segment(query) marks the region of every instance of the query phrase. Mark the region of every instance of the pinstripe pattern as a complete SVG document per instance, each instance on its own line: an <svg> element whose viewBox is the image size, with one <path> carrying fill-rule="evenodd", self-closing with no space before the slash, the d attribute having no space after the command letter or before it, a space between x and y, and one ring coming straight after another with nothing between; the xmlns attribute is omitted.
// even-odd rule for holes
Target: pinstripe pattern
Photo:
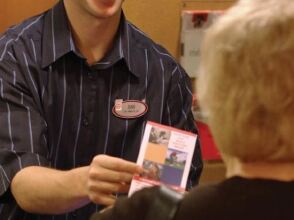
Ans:
<svg viewBox="0 0 294 220"><path fill-rule="evenodd" d="M52 46L53 56L53 60L56 60L56 48L55 39L55 35L54 20L54 7L52 10L51 16L51 20L52 28L51 26L52 36Z"/></svg>
<svg viewBox="0 0 294 220"><path fill-rule="evenodd" d="M21 169L31 165L48 166L63 170L88 165L95 155L105 153L132 161L136 161L145 125L148 120L157 122L196 132L191 111L191 94L189 80L187 75L169 54L166 50L152 41L141 31L125 20L123 15L113 48L106 57L92 66L88 66L81 57L75 46L66 18L63 4L61 1L52 9L39 16L26 20L21 24L9 29L0 39L0 183L0 196L5 194L14 175ZM87 219L94 212L100 209L98 205L90 204L76 211L57 216L35 215L23 212L12 200L0 208L0 219L28 219L57 220L70 219ZM148 112L140 118L128 120L117 118L112 113L112 108L116 99L145 100L148 107ZM189 182L190 186L197 183L201 170L202 164L199 145L197 145Z"/></svg>
<svg viewBox="0 0 294 220"><path fill-rule="evenodd" d="M43 17L41 16L39 16L28 25L21 30L19 34L18 34L16 39L12 39L14 38L8 40L5 44L4 47L4 49L1 56L0 57L0 61L2 61L4 57L5 53L6 55L8 45L12 42L15 41L16 43L19 39L25 32L26 31L35 24Z"/></svg>
<svg viewBox="0 0 294 220"><path fill-rule="evenodd" d="M145 96L144 100L146 101L147 97L148 83L149 67L148 55L148 51L149 50L145 49L145 58L146 66L145 64L146 68L145 73L146 74L145 79ZM143 139L144 131L144 130L146 123L143 123L142 125L142 129L141 140Z"/></svg>
<svg viewBox="0 0 294 220"><path fill-rule="evenodd" d="M70 48L72 52L73 50L74 52L75 48L73 40L72 34L70 34Z"/></svg>
<svg viewBox="0 0 294 220"><path fill-rule="evenodd" d="M146 89L145 96L145 100L147 97L148 83L149 68L148 54L148 50L145 49L145 56L146 68L145 75L146 73L145 82L145 91Z"/></svg>
<svg viewBox="0 0 294 220"><path fill-rule="evenodd" d="M33 79L29 66L27 58L25 53L23 51L23 55L26 67L27 72L31 81L33 85L33 89L34 88L36 93L38 93L38 90L34 80Z"/></svg>
<svg viewBox="0 0 294 220"><path fill-rule="evenodd" d="M125 120L125 127L123 139L121 152L120 156L122 157L123 155L126 142L127 134L128 132L129 120ZM131 99L130 98L130 74L127 81L127 100Z"/></svg>
<svg viewBox="0 0 294 220"><path fill-rule="evenodd" d="M0 41L1 41L6 37L5 33L4 35L0 37Z"/></svg>
<svg viewBox="0 0 294 220"><path fill-rule="evenodd" d="M181 102L183 105L184 100L182 90L180 85L178 84L179 91L180 95ZM182 113L185 119L187 119L187 116L185 111L182 107Z"/></svg>
<svg viewBox="0 0 294 220"><path fill-rule="evenodd" d="M5 183L4 176L3 174L5 174L6 177L5 170L1 167L3 166L0 166L1 170L0 172L1 176L2 184L4 188L8 188L7 187ZM2 206L2 208L3 208L3 207ZM2 209L1 210L2 212Z"/></svg>
<svg viewBox="0 0 294 220"><path fill-rule="evenodd" d="M79 101L78 110L79 108L78 120L77 129L75 139L74 145L73 158L73 167L76 167L77 161L76 163L77 153L78 141L80 133L81 120L82 114L82 105L83 99L82 101L83 84L83 66L81 61L80 76L79 94Z"/></svg>
<svg viewBox="0 0 294 220"><path fill-rule="evenodd" d="M171 114L168 102L167 104L167 109L168 121L168 125L171 126L172 125L171 120Z"/></svg>
<svg viewBox="0 0 294 220"><path fill-rule="evenodd" d="M13 149L12 151L15 155L18 161L19 168L22 169L23 167L21 161L21 159L18 155Z"/></svg>
<svg viewBox="0 0 294 220"><path fill-rule="evenodd" d="M129 62L130 59L130 45L129 30L129 26L127 23L126 33L126 37L127 41L126 39L127 51L127 58ZM131 63L129 63L129 67L128 65L130 71L132 71Z"/></svg>
<svg viewBox="0 0 294 220"><path fill-rule="evenodd" d="M123 52L122 43L122 39L120 34L119 41L119 49L120 57L123 57L124 56Z"/></svg>
<svg viewBox="0 0 294 220"><path fill-rule="evenodd" d="M13 71L13 85L17 84L16 83L16 71Z"/></svg>
<svg viewBox="0 0 294 220"><path fill-rule="evenodd" d="M108 141L109 137L110 127L110 121L111 105L112 92L113 78L113 73L114 75L113 66L111 69L111 74L110 78L109 87L107 109L107 123L106 130L105 141L103 153L106 154L107 152Z"/></svg>
<svg viewBox="0 0 294 220"><path fill-rule="evenodd" d="M62 106L61 119L59 129L59 133L57 142L56 147L56 153L54 159L54 167L57 167L57 163L58 157L60 146L60 142L63 128L64 120L65 109L66 99L66 91L67 87L66 76L66 62L64 58L63 63L63 97Z"/></svg>
<svg viewBox="0 0 294 220"><path fill-rule="evenodd" d="M7 41L4 47L4 49L1 56L0 57L0 61L2 61L7 49L7 47L9 44L9 43L13 41L13 39L9 39L11 40Z"/></svg>
<svg viewBox="0 0 294 220"><path fill-rule="evenodd" d="M2 172L1 171L1 175L4 174L4 176L4 177L3 178L3 175L1 179L3 180L3 184L5 185L5 182L4 179L5 176L5 178L7 181L7 182L11 183L10 182L10 181L5 171L6 170L4 170L2 165L0 165L0 168Z"/></svg>
<svg viewBox="0 0 294 220"><path fill-rule="evenodd" d="M35 62L37 62L37 58L35 46L34 42L31 38L30 41L32 45L33 53Z"/></svg>
<svg viewBox="0 0 294 220"><path fill-rule="evenodd" d="M30 152L33 153L34 153L34 148L33 137L32 124L31 119L31 115L30 108L27 106L26 106L28 118L28 126L29 130L30 146Z"/></svg>
<svg viewBox="0 0 294 220"><path fill-rule="evenodd" d="M160 59L160 64L162 72L162 83L161 90L162 88L161 95L161 102L160 117L160 123L162 123L163 109L164 102L165 88L165 70L162 59Z"/></svg>
<svg viewBox="0 0 294 220"><path fill-rule="evenodd" d="M11 117L10 108L8 103L6 103L7 107L7 112L8 126L9 136L11 144L11 151L14 151L14 145L12 135L11 121Z"/></svg>
<svg viewBox="0 0 294 220"><path fill-rule="evenodd" d="M20 97L20 102L22 106L24 103L24 97L22 91L20 94L21 99Z"/></svg>
<svg viewBox="0 0 294 220"><path fill-rule="evenodd" d="M0 95L2 99L4 98L3 93L3 80L4 79L0 78Z"/></svg>
<svg viewBox="0 0 294 220"><path fill-rule="evenodd" d="M179 67L175 67L173 71L172 72L172 76L175 74L178 68Z"/></svg>
<svg viewBox="0 0 294 220"><path fill-rule="evenodd" d="M16 60L12 53L8 51L9 52L7 52L10 57L11 57L13 61L17 61Z"/></svg>

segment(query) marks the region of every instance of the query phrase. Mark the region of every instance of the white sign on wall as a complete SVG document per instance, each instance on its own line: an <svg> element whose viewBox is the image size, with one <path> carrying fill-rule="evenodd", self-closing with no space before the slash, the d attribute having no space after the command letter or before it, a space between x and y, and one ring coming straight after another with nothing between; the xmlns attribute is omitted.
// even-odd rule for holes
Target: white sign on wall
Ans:
<svg viewBox="0 0 294 220"><path fill-rule="evenodd" d="M207 29L222 13L221 11L204 11L184 10L182 13L181 41L181 53L180 62L183 67L191 78L197 78L199 66L200 58L200 52L201 44L204 34Z"/></svg>

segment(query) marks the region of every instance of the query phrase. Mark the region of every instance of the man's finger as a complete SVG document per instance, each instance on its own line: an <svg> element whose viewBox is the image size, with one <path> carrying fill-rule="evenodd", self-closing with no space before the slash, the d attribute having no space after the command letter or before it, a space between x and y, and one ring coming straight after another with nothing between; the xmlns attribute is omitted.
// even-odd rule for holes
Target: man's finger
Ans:
<svg viewBox="0 0 294 220"><path fill-rule="evenodd" d="M141 173L143 170L140 166L135 163L131 162L118 158L105 155L99 155L94 158L93 162L98 165L106 169L125 172L133 174L136 173Z"/></svg>
<svg viewBox="0 0 294 220"><path fill-rule="evenodd" d="M93 194L89 195L89 198L93 203L103 205L109 206L114 204L116 200L116 196L109 194Z"/></svg>
<svg viewBox="0 0 294 220"><path fill-rule="evenodd" d="M90 194L98 194L102 193L106 194L119 193L126 193L129 188L129 184L112 183L106 182L100 182L90 181L88 184L89 195Z"/></svg>
<svg viewBox="0 0 294 220"><path fill-rule="evenodd" d="M89 171L89 178L94 181L103 181L117 183L130 183L132 179L133 175L133 174L128 173L120 171L115 171L101 167L91 167Z"/></svg>

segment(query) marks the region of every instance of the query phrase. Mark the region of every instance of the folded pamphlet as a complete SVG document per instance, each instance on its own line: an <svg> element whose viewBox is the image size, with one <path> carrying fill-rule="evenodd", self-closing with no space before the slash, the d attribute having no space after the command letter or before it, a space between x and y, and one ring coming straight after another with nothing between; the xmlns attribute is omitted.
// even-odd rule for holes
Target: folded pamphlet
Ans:
<svg viewBox="0 0 294 220"><path fill-rule="evenodd" d="M164 184L178 191L185 191L187 181L190 169L196 141L197 135L192 133L171 127L148 121L146 125L144 134L141 145L137 163L144 168L145 172L140 175L135 175L132 180L130 189L129 196L135 192L145 187L149 187Z"/></svg>

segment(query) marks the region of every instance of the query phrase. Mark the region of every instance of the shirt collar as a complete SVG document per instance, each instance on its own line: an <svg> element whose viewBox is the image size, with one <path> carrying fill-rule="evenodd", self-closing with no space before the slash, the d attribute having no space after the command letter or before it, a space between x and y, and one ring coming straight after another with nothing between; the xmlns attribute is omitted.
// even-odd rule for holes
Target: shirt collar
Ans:
<svg viewBox="0 0 294 220"><path fill-rule="evenodd" d="M72 51L76 51L76 50L71 33L67 17L64 6L63 1L59 1L56 5L45 14L44 23L44 31L42 41L42 69L50 65L66 54Z"/></svg>
<svg viewBox="0 0 294 220"><path fill-rule="evenodd" d="M63 1L61 0L51 9L46 13L44 23L44 36L42 40L42 68L49 66L63 56L70 52L73 52L79 56L84 59L79 53L74 43L70 29ZM131 73L138 77L140 76L140 71L138 67L138 61L145 60L145 56L141 58L141 54L143 55L144 51L140 53L132 54L137 46L136 43L136 39L134 39L130 30L130 25L125 18L124 13L122 13L119 29L116 35L113 47L105 57L94 66L101 69L106 68L111 65L120 60L123 59Z"/></svg>
<svg viewBox="0 0 294 220"><path fill-rule="evenodd" d="M146 62L145 46L142 46L140 42L141 38L134 32L134 28L133 27L126 19L124 13L122 13L122 15L117 41L116 41L118 46L120 55L124 60L130 72L132 72L135 76L140 77L142 70L147 65Z"/></svg>

